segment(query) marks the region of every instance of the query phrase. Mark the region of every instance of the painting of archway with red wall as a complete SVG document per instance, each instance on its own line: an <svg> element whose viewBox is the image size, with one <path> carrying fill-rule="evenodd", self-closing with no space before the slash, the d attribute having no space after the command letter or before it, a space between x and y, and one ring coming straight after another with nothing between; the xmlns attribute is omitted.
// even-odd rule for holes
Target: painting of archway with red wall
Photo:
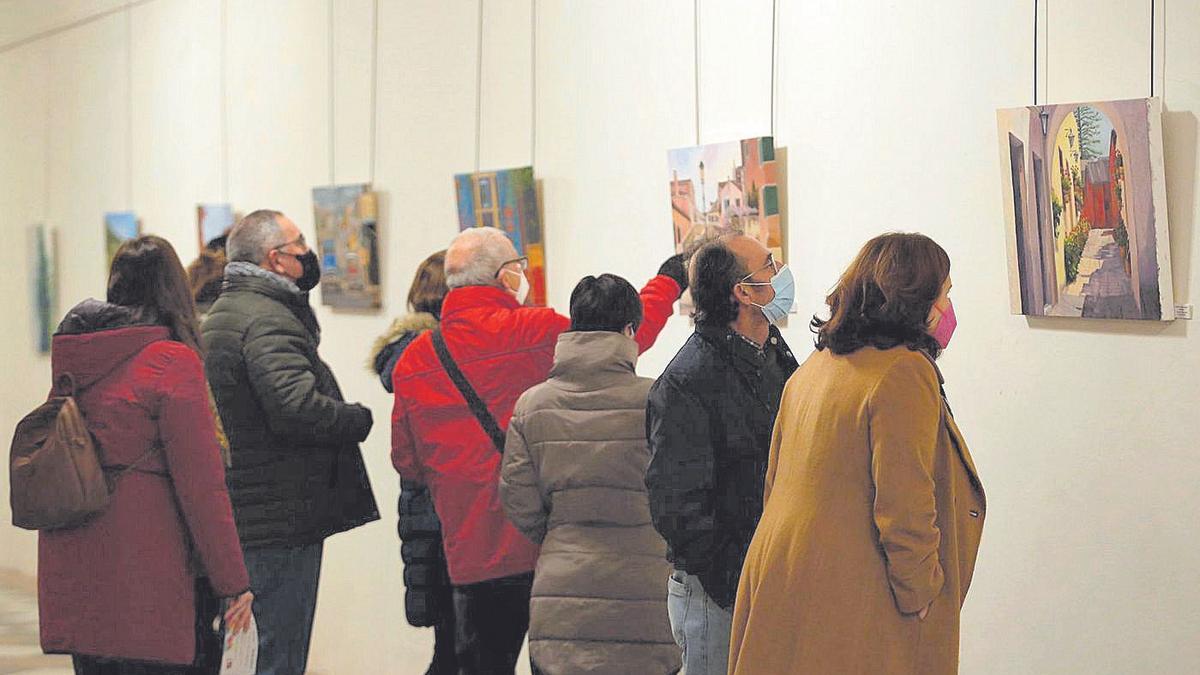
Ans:
<svg viewBox="0 0 1200 675"><path fill-rule="evenodd" d="M1174 311L1159 98L1031 106L997 111L999 143L1013 313L1026 315L1116 319L1173 320Z"/></svg>

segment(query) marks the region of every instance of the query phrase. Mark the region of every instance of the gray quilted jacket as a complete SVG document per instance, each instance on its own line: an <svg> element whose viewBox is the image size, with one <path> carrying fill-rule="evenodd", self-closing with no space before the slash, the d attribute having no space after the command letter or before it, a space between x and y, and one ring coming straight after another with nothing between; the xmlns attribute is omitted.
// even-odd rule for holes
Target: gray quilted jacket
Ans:
<svg viewBox="0 0 1200 675"><path fill-rule="evenodd" d="M614 675L675 673L680 667L680 651L672 637L666 606L666 581L672 569L665 558L666 545L652 525L644 476L650 457L645 435L646 398L652 381L635 375L637 344L618 332L577 332L560 335L550 378L527 392L519 399L509 428L500 480L501 500L511 522L541 547L532 592L529 638L531 659L545 674L610 673Z"/></svg>

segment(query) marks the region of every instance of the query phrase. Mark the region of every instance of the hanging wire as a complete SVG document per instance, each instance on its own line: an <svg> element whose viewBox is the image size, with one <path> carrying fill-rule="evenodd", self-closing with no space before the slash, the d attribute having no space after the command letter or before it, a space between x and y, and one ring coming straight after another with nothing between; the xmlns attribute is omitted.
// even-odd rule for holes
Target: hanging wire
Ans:
<svg viewBox="0 0 1200 675"><path fill-rule="evenodd" d="M1038 37L1039 15L1039 0L1034 0L1034 16L1033 39L1033 106L1038 105L1038 64L1039 42Z"/></svg>
<svg viewBox="0 0 1200 675"><path fill-rule="evenodd" d="M531 0L531 44L530 48L531 58L531 120L530 143L530 166L536 162L537 101L537 0Z"/></svg>
<svg viewBox="0 0 1200 675"><path fill-rule="evenodd" d="M333 0L327 0L328 22L327 44L328 48L328 111L329 123L328 132L329 154L329 185L335 185L336 148L335 125L335 70L334 55L335 47L335 30L334 23L335 19L334 4Z"/></svg>
<svg viewBox="0 0 1200 675"><path fill-rule="evenodd" d="M126 139L127 162L126 173L126 206L128 210L133 210L133 200L134 188L133 184L134 164L133 149L134 145L133 134L133 37L132 6L127 4L125 12L125 19L127 36L126 47L126 69L127 81L126 104L127 108L126 129L127 134Z"/></svg>
<svg viewBox="0 0 1200 675"><path fill-rule="evenodd" d="M484 15L483 0L478 0L477 49L476 77L475 124L475 148L474 169L477 174L480 169L481 135L482 121L482 78L483 56L483 21Z"/></svg>
<svg viewBox="0 0 1200 675"><path fill-rule="evenodd" d="M1151 12L1150 15L1150 97L1153 98L1155 94L1155 37L1156 27L1155 22L1156 18L1155 5L1155 0L1151 0L1150 5Z"/></svg>
<svg viewBox="0 0 1200 675"><path fill-rule="evenodd" d="M379 25L379 0L374 0L372 18L371 87L369 141L369 165L368 169L369 183L374 184L376 172L377 150L378 104L378 47Z"/></svg>
<svg viewBox="0 0 1200 675"><path fill-rule="evenodd" d="M229 194L229 169L227 91L228 86L227 81L227 0L220 1L219 69L219 92L220 104L219 119L221 175L221 198L222 202L228 203L230 199Z"/></svg>
<svg viewBox="0 0 1200 675"><path fill-rule="evenodd" d="M778 38L778 0L772 0L772 19L771 52L770 113L770 133L773 138L775 134L776 118L777 63L778 55L777 36Z"/></svg>
<svg viewBox="0 0 1200 675"><path fill-rule="evenodd" d="M701 84L700 71L700 46L701 36L700 29L701 25L700 10L700 0L694 0L694 63L695 85L695 144L698 146L701 142L701 135L700 88Z"/></svg>

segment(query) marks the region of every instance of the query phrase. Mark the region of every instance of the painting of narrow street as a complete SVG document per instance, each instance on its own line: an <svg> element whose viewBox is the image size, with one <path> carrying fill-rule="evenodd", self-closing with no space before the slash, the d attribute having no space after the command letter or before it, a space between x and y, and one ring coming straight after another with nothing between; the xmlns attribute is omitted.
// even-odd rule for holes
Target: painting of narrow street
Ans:
<svg viewBox="0 0 1200 675"><path fill-rule="evenodd" d="M688 255L705 242L728 233L744 234L756 238L771 251L777 261L786 263L785 231L779 189L779 166L772 137L767 136L735 141L669 150L670 185L672 224L676 252ZM680 313L691 314L690 295L686 294L680 302Z"/></svg>
<svg viewBox="0 0 1200 675"><path fill-rule="evenodd" d="M998 111L1002 188L1009 254L1012 309L1015 314L1112 319L1172 320L1174 315L1161 133L1161 104L1158 98L1024 107Z"/></svg>
<svg viewBox="0 0 1200 675"><path fill-rule="evenodd" d="M382 289L380 283L379 239L378 222L378 197L369 184L351 184L313 188L314 216L322 274L320 283L322 304L340 309L379 309L382 305Z"/></svg>

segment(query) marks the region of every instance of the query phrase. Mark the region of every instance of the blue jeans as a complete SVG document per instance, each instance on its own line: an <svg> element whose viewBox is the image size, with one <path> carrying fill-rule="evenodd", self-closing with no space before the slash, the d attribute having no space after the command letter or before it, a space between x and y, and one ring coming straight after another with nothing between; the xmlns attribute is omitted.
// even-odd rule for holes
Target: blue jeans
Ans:
<svg viewBox="0 0 1200 675"><path fill-rule="evenodd" d="M723 675L728 672L729 647L732 618L731 611L722 608L707 595L696 576L675 570L668 580L667 609L674 639L681 649L685 675Z"/></svg>
<svg viewBox="0 0 1200 675"><path fill-rule="evenodd" d="M243 555L254 595L253 612L258 627L259 643L257 675L302 675L305 671L316 605L317 591L323 551L323 543L296 547L267 547L246 549Z"/></svg>

